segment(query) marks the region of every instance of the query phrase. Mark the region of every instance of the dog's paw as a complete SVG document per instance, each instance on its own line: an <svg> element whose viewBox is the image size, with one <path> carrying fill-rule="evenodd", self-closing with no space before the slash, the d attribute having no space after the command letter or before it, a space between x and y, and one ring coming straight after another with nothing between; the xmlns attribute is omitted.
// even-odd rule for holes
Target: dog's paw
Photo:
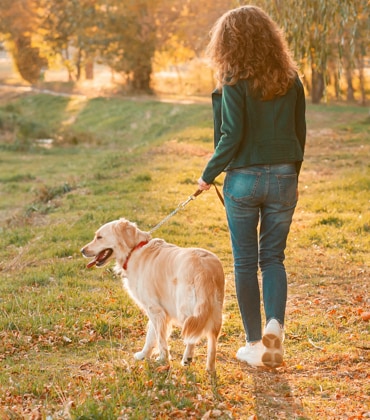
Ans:
<svg viewBox="0 0 370 420"><path fill-rule="evenodd" d="M134 354L134 358L137 360L141 360L145 359L146 356L144 352L140 351L141 352L137 352Z"/></svg>
<svg viewBox="0 0 370 420"><path fill-rule="evenodd" d="M190 357L188 358L183 358L181 362L181 365L184 366L189 366L192 362L192 358Z"/></svg>
<svg viewBox="0 0 370 420"><path fill-rule="evenodd" d="M158 354L160 355L156 358L156 362L157 362L161 364L165 364L169 362L170 360L171 362L171 358L170 354Z"/></svg>

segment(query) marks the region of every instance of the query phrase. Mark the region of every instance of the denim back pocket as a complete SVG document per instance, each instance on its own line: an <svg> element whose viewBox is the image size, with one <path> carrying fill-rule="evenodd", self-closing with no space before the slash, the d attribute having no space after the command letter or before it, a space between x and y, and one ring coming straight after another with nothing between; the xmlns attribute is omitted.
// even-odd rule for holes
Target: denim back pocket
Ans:
<svg viewBox="0 0 370 420"><path fill-rule="evenodd" d="M279 174L276 174L278 184L279 194L279 201L283 204L290 206L297 203L297 174L287 174L283 175Z"/></svg>
<svg viewBox="0 0 370 420"><path fill-rule="evenodd" d="M246 199L254 198L256 196L258 188L262 174L259 172L250 171L243 169L245 170L235 170L227 172L223 188L224 194L235 201L242 201Z"/></svg>

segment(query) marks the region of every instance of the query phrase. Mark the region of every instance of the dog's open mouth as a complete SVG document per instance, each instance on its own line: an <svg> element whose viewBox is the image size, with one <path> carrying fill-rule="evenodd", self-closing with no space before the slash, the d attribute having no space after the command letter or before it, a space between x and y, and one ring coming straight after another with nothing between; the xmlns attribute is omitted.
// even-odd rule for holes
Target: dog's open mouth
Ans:
<svg viewBox="0 0 370 420"><path fill-rule="evenodd" d="M109 258L112 255L113 251L111 248L109 248L102 251L91 261L87 264L87 268L90 268L96 265L98 267L99 267L105 264L105 263Z"/></svg>

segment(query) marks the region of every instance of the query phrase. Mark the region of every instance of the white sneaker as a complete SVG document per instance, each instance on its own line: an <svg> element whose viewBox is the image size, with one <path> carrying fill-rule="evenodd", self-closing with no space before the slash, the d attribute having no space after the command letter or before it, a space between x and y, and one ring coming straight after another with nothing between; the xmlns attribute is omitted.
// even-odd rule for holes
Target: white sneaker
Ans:
<svg viewBox="0 0 370 420"><path fill-rule="evenodd" d="M246 346L242 347L237 351L236 356L238 360L246 362L250 365L255 367L264 366L264 364L262 361L262 356L265 350L265 349L261 341L251 343L247 343Z"/></svg>
<svg viewBox="0 0 370 420"><path fill-rule="evenodd" d="M264 365L268 367L273 368L280 366L283 362L283 348L282 344L284 340L284 335L283 328L276 319L271 319L265 328L264 333L262 338L262 342L265 347L264 352L262 355L261 359Z"/></svg>

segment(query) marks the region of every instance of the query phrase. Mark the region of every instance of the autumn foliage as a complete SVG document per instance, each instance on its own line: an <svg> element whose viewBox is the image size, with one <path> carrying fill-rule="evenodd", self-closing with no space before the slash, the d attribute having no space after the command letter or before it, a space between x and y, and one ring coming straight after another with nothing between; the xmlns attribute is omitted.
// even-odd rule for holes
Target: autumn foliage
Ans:
<svg viewBox="0 0 370 420"><path fill-rule="evenodd" d="M113 70L123 75L127 89L132 91L151 92L153 88L152 77L154 67L163 69L173 66L184 66L192 60L202 58L210 29L217 18L228 9L249 3L245 1L227 0L174 0L170 2L162 0L141 0L135 1L103 0L1 0L0 5L0 36L11 53L22 77L31 83L38 81L46 68L61 62L68 72L70 81L78 81L83 77L94 78L93 63L103 63ZM366 58L368 54L368 26L369 4L367 0L348 0L339 2L335 0L311 0L299 5L299 11L295 0L258 0L254 3L264 8L284 29L296 59L305 75L305 83L314 103L319 103L325 94L327 85L331 87L339 98L343 76L346 82L347 99L353 101L355 91L362 105L366 103Z"/></svg>

